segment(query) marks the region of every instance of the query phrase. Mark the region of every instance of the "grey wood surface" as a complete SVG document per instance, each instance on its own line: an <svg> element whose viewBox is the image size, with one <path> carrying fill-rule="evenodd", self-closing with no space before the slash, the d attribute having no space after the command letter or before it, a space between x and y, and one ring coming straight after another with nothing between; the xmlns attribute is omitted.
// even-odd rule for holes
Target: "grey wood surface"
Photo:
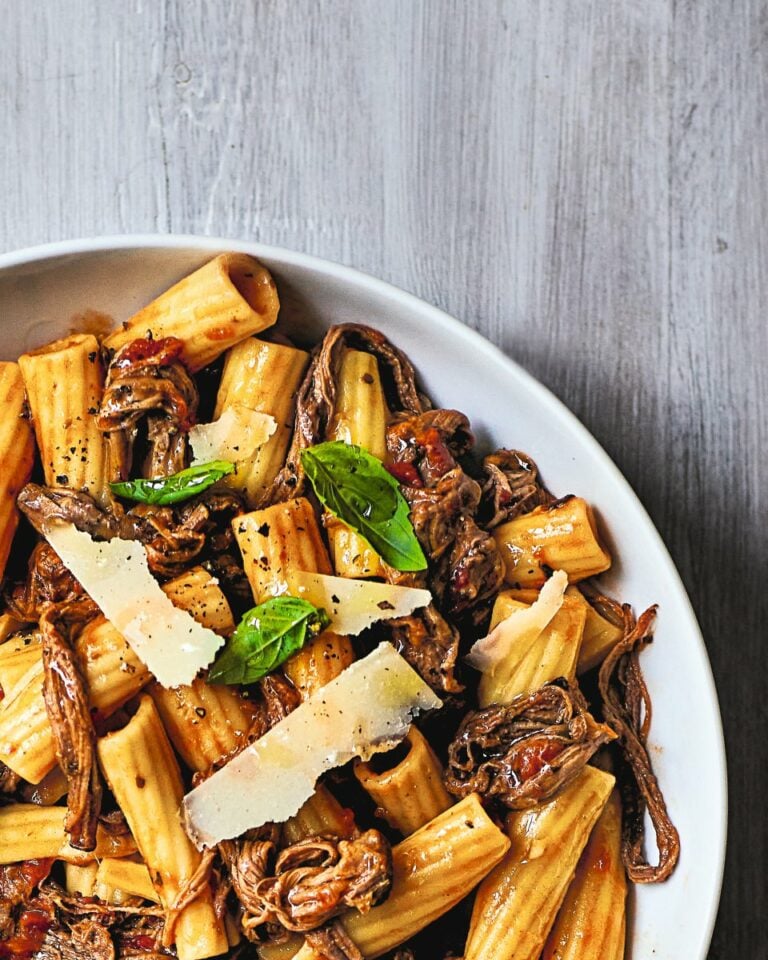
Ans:
<svg viewBox="0 0 768 960"><path fill-rule="evenodd" d="M194 232L255 239L340 260L381 276L446 309L500 345L559 395L595 434L639 492L678 564L704 629L720 692L730 757L731 836L723 900L711 957L768 957L765 676L768 434L767 256L768 232L768 6L758 0L251 0L205 3L194 0L0 0L0 250L76 236L121 232Z"/></svg>

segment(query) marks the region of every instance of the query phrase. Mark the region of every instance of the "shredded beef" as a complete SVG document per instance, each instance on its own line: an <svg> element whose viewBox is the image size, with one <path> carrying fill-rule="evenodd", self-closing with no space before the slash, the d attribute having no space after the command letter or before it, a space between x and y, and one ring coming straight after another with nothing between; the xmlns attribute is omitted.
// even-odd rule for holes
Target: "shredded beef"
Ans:
<svg viewBox="0 0 768 960"><path fill-rule="evenodd" d="M615 737L608 726L596 723L588 712L586 702L576 686L564 680L548 684L533 693L520 695L507 704L498 704L466 715L449 747L445 783L449 793L460 798L475 792L488 799L496 799L510 809L527 809L547 799L575 778L598 748Z"/></svg>
<svg viewBox="0 0 768 960"><path fill-rule="evenodd" d="M108 370L103 397L97 420L99 428L109 434L111 463L113 470L123 478L130 476L134 445L138 436L140 421L146 420L148 452L142 469L142 475L150 478L168 476L186 467L187 433L194 420L198 404L198 393L194 382L181 361L183 341L171 337L157 340L139 339L128 343L113 357Z"/></svg>
<svg viewBox="0 0 768 960"><path fill-rule="evenodd" d="M436 409L414 414L396 417L387 432L387 447L394 463L406 463L416 468L424 485L431 485L456 466L456 461L472 449L474 440L467 417L459 411L448 409Z"/></svg>
<svg viewBox="0 0 768 960"><path fill-rule="evenodd" d="M471 517L463 516L459 521L454 542L446 561L447 575L438 579L445 586L441 601L453 615L458 617L468 612L477 610L480 618L484 615L487 604L493 600L502 586L504 573L503 561L493 537L479 527Z"/></svg>
<svg viewBox="0 0 768 960"><path fill-rule="evenodd" d="M119 518L112 513L102 510L89 494L64 488L45 487L34 483L28 483L20 492L17 499L17 505L38 533L44 537L46 525L50 522L72 523L79 530L98 540L108 540L120 533Z"/></svg>
<svg viewBox="0 0 768 960"><path fill-rule="evenodd" d="M0 794L7 798L16 793L25 782L20 776L13 771L5 764L0 761Z"/></svg>
<svg viewBox="0 0 768 960"><path fill-rule="evenodd" d="M454 674L459 650L460 636L458 630L445 620L434 605L430 605L409 616L387 620L385 626L389 629L391 641L398 651L429 685L437 693L458 693L464 688L456 679Z"/></svg>
<svg viewBox="0 0 768 960"><path fill-rule="evenodd" d="M336 409L336 383L344 349L348 347L367 352L376 357L389 409L393 412L420 413L428 403L418 392L415 383L415 372L408 358L393 345L381 332L360 324L343 324L332 327L314 351L310 365L298 392L293 440L285 464L259 505L264 506L293 498L301 494L304 482L300 456L301 450L325 441Z"/></svg>
<svg viewBox="0 0 768 960"><path fill-rule="evenodd" d="M435 565L454 545L463 517L473 517L480 499L480 489L478 484L464 473L460 467L455 466L429 485L419 487L403 486L403 492L410 505L410 518L416 534L430 562Z"/></svg>
<svg viewBox="0 0 768 960"><path fill-rule="evenodd" d="M316 929L347 909L356 909L364 914L388 895L392 877L391 851L388 843L378 830L369 830L350 840L321 836L311 837L287 847L278 854L270 870L276 847L272 839L230 841L218 846L230 870L234 891L244 910L242 925L248 935L253 936L261 925L276 924L291 932L304 932Z"/></svg>
<svg viewBox="0 0 768 960"><path fill-rule="evenodd" d="M68 927L56 925L49 930L38 952L35 956L35 960L81 960L85 957L89 960L115 960L116 955L109 929L97 921L91 920L81 920Z"/></svg>
<svg viewBox="0 0 768 960"><path fill-rule="evenodd" d="M68 781L66 830L72 846L85 851L93 850L96 845L96 831L101 802L101 786L95 748L95 734L88 702L87 689L76 654L71 644L73 630L79 630L83 622L79 609L80 601L59 607L51 606L41 615L40 626L42 633L44 677L43 692L47 714L53 733L57 757Z"/></svg>
<svg viewBox="0 0 768 960"><path fill-rule="evenodd" d="M480 514L485 528L490 530L518 516L529 512L536 507L550 503L553 498L539 480L536 464L525 453L501 448L483 459L484 480L482 487L482 500Z"/></svg>
<svg viewBox="0 0 768 960"><path fill-rule="evenodd" d="M410 506L411 523L429 561L429 584L439 608L450 616L463 617L479 622L485 617L488 604L503 584L504 568L503 561L493 537L477 523L476 518L481 498L481 486L465 472L456 460L471 449L473 439L467 418L456 410L432 410L415 416L402 417L389 427L387 435L388 449L393 460L392 471L401 483L403 493Z"/></svg>
<svg viewBox="0 0 768 960"><path fill-rule="evenodd" d="M236 546L229 521L243 510L241 497L233 492L206 491L175 507L138 504L124 513L101 510L87 494L56 488L49 488L30 483L23 488L17 500L19 507L38 532L43 536L46 523L53 519L71 523L97 540L109 540L114 537L141 542L146 547L149 569L160 578L173 577L188 569L193 563L205 563L215 575L222 575L223 587L243 593L247 586L242 566L236 559ZM46 594L45 588L32 595L28 586L19 595L20 613L32 601L41 593ZM60 583L62 591L75 580L62 576ZM78 595L74 586L72 596Z"/></svg>
<svg viewBox="0 0 768 960"><path fill-rule="evenodd" d="M99 609L87 596L81 586L48 543L41 541L35 547L29 559L27 581L13 588L8 598L10 611L19 619L26 622L36 623L50 604L63 604L78 601L89 604L92 617L98 615ZM81 609L85 611L85 605Z"/></svg>
<svg viewBox="0 0 768 960"><path fill-rule="evenodd" d="M652 717L652 703L639 663L639 654L651 640L656 607L646 610L636 622L629 606L624 606L624 637L609 653L600 668L599 685L605 719L617 735L622 761L617 771L622 797L622 855L629 878L636 883L652 883L666 880L675 868L680 852L679 834L670 819L664 798L653 770L647 747L647 740ZM655 835L660 862L655 866L649 863L644 853L645 811L649 814Z"/></svg>
<svg viewBox="0 0 768 960"><path fill-rule="evenodd" d="M300 705L301 698L299 693L289 679L279 672L275 672L264 677L258 684L261 696L260 700L256 703L257 712L248 734L248 740L253 741L261 737Z"/></svg>
<svg viewBox="0 0 768 960"><path fill-rule="evenodd" d="M46 878L53 865L53 859L27 861L0 866L0 956L18 956L31 955L39 947L52 920L53 910L46 904L38 904L38 898L33 898L33 893L38 885Z"/></svg>
<svg viewBox="0 0 768 960"><path fill-rule="evenodd" d="M305 932L305 940L323 960L364 960L363 955L348 935L339 921L335 920L318 929Z"/></svg>

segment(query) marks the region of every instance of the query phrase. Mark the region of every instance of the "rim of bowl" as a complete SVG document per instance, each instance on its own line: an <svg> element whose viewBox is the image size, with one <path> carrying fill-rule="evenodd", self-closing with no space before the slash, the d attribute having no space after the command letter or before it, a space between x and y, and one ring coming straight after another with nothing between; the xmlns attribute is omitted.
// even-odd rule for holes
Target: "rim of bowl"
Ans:
<svg viewBox="0 0 768 960"><path fill-rule="evenodd" d="M520 379L536 400L549 406L553 412L578 438L624 492L648 527L664 565L664 573L680 594L684 611L690 622L690 636L704 667L704 681L716 715L715 757L719 774L716 785L719 790L718 820L715 825L718 853L717 870L704 920L701 960L705 958L711 942L721 897L727 839L728 796L726 751L718 697L711 666L703 636L685 587L663 539L632 486L589 430L559 398L519 364L478 332L441 309L398 287L355 268L313 255L263 243L191 234L170 233L166 234L128 234L83 238L39 244L0 254L0 272L24 264L59 257L133 249L190 249L208 252L228 250L250 254L255 257L321 272L361 289L373 290L384 297L398 301L406 307L425 314L437 323L448 327L453 335L468 342L492 362L504 366Z"/></svg>

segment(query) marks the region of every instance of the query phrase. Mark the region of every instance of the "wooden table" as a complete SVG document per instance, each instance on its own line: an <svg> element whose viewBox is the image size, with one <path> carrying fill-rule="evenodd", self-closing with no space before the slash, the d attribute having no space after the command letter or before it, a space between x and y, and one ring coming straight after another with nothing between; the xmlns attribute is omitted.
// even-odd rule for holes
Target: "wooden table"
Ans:
<svg viewBox="0 0 768 960"><path fill-rule="evenodd" d="M558 394L589 427L633 484L668 544L698 611L717 677L730 753L731 833L724 897L711 957L768 957L766 785L768 765L764 680L767 607L768 339L768 6L755 0L361 0L244 0L240 2L0 0L0 178L0 250L96 233L175 231L257 239L353 264L439 305L491 338Z"/></svg>

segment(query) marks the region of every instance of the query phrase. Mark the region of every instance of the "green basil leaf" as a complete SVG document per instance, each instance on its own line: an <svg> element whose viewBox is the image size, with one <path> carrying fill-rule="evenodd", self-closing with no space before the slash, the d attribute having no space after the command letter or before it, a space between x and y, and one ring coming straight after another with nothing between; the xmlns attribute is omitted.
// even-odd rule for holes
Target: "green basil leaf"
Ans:
<svg viewBox="0 0 768 960"><path fill-rule="evenodd" d="M205 490L225 476L234 472L235 466L231 461L220 460L193 466L167 477L151 479L139 479L121 482L114 482L110 484L112 491L121 497L143 503L157 505L167 505L181 502Z"/></svg>
<svg viewBox="0 0 768 960"><path fill-rule="evenodd" d="M305 449L301 454L302 464L318 498L326 508L363 537L387 564L401 571L416 571L426 569L427 563L409 518L409 508L394 477L384 468L381 462L359 446L333 441Z"/></svg>
<svg viewBox="0 0 768 960"><path fill-rule="evenodd" d="M268 600L247 612L210 669L208 682L224 684L250 684L272 672L293 654L302 648L307 639L323 631L331 622L325 610L314 606L308 601L288 596L279 596Z"/></svg>

